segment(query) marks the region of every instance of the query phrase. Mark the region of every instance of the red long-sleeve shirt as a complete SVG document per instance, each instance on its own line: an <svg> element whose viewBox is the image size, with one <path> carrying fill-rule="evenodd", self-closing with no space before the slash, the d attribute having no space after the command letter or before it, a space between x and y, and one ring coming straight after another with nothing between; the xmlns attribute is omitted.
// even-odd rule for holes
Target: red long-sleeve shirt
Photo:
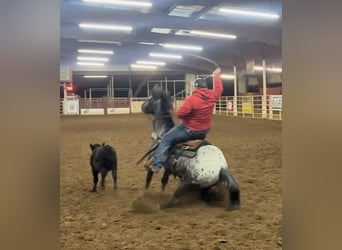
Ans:
<svg viewBox="0 0 342 250"><path fill-rule="evenodd" d="M223 91L223 87L221 78L215 75L213 78L214 84L214 89L203 88L199 88L194 91L191 96L187 97L184 101L182 105L177 109L176 113L176 117L180 119L185 126L190 129L195 131L206 130L211 128L211 123L213 112L216 102L221 96Z"/></svg>

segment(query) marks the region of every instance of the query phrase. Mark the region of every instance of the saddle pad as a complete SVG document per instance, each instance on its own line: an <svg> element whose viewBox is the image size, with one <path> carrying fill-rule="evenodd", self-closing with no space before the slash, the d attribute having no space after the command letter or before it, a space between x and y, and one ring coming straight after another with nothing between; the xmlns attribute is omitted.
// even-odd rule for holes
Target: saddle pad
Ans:
<svg viewBox="0 0 342 250"><path fill-rule="evenodd" d="M197 140L189 140L185 142L177 144L176 143L176 148L189 150L196 151L201 146L205 145L209 145L210 143L204 140L200 139L195 139Z"/></svg>

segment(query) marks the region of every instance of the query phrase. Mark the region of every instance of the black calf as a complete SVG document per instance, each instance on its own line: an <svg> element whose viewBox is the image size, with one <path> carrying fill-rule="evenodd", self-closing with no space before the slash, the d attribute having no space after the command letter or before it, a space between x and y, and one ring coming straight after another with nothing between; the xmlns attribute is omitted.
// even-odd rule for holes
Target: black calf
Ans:
<svg viewBox="0 0 342 250"><path fill-rule="evenodd" d="M90 164L92 169L93 179L93 187L92 192L96 192L96 188L98 181L98 174L101 173L101 188L104 189L105 187L105 178L108 172L108 171L112 171L112 176L115 190L117 187L117 157L116 152L112 146L103 144L102 145L98 144L90 144L90 146L92 153L90 159Z"/></svg>

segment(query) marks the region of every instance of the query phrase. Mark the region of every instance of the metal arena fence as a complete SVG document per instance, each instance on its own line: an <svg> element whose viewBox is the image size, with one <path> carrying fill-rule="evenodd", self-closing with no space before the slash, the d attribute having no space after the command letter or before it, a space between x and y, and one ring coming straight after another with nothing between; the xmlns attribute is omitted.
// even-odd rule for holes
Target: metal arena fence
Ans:
<svg viewBox="0 0 342 250"><path fill-rule="evenodd" d="M264 101L263 95L252 95L248 96L237 96L235 99L234 96L225 96L220 98L217 102L213 112L218 115L232 116L259 119L282 120L282 95L267 95ZM147 98L86 98L80 98L77 96L73 96L64 99L60 99L60 115L107 115L118 114L141 113L141 105ZM179 107L183 101L185 97L174 97L174 108Z"/></svg>

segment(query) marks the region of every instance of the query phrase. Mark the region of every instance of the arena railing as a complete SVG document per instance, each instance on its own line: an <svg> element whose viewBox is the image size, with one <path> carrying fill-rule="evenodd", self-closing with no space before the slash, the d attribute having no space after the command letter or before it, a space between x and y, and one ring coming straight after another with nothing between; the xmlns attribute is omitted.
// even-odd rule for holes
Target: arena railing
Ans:
<svg viewBox="0 0 342 250"><path fill-rule="evenodd" d="M266 96L266 100L265 111L263 109L263 95L253 95L249 96L237 96L236 101L236 109L234 106L234 96L225 96L220 98L216 103L215 110L215 114L219 115L234 116L249 118L262 119L278 120L282 120L282 109L281 96L277 95L270 95Z"/></svg>
<svg viewBox="0 0 342 250"><path fill-rule="evenodd" d="M253 95L249 96L236 96L236 105L234 105L234 96L222 96L216 103L214 114L219 115L231 116L260 119L282 120L282 111L281 96L273 96L271 95L266 97L266 103L265 110L263 110L263 97L260 95ZM140 97L138 98L79 98L79 109L94 109L125 108L129 109L128 113L141 113L141 105L148 97ZM174 108L179 107L185 98L175 97L174 100ZM62 99L60 99L60 114L64 114L64 106L66 102ZM107 112L104 112L105 115Z"/></svg>

